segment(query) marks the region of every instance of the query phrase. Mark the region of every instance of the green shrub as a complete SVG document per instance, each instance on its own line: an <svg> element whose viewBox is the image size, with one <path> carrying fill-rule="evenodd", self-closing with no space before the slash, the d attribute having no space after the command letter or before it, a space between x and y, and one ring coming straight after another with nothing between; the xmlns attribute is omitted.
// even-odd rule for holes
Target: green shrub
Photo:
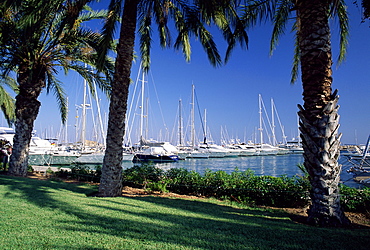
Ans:
<svg viewBox="0 0 370 250"><path fill-rule="evenodd" d="M200 196L215 197L221 199L227 199L251 205L262 205L284 207L292 207L305 206L308 201L309 182L304 178L298 177L289 178L285 176L278 177L264 176L255 176L253 171L249 170L242 172L236 168L230 175L223 171L212 171L208 169L201 175L195 171L191 171L181 168L164 171L151 165L138 165L131 168L124 170L124 185L133 185L140 186L153 191L167 192L167 190L181 194L191 194Z"/></svg>
<svg viewBox="0 0 370 250"><path fill-rule="evenodd" d="M164 177L164 172L162 169L154 167L153 165L149 164L144 164L140 165L136 165L130 168L123 170L123 175L124 185L132 185L135 187L139 186L143 186L150 181L151 182L157 182L163 179Z"/></svg>
<svg viewBox="0 0 370 250"><path fill-rule="evenodd" d="M356 212L361 212L370 215L370 188L365 188L361 190L355 188L351 188L344 185L340 185L341 205L344 209L345 211Z"/></svg>
<svg viewBox="0 0 370 250"><path fill-rule="evenodd" d="M33 172L34 170L32 166L30 165L28 165L27 170L27 172Z"/></svg>
<svg viewBox="0 0 370 250"><path fill-rule="evenodd" d="M158 191L162 193L166 193L170 190L167 189L167 184L168 186L169 181L168 179L164 179L156 182L149 181L145 183L144 188L145 189L149 191Z"/></svg>
<svg viewBox="0 0 370 250"><path fill-rule="evenodd" d="M86 166L80 164L76 164L72 166L70 171L59 169L60 170L54 174L58 177L66 179L69 178L75 179L81 181L98 182L100 181L101 173L101 166L99 165L95 166L96 169L94 170Z"/></svg>

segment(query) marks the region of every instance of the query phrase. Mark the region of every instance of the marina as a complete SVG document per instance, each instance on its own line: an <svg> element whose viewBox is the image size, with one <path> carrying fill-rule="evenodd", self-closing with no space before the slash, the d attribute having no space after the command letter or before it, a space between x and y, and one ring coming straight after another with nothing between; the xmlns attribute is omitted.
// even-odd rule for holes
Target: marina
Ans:
<svg viewBox="0 0 370 250"><path fill-rule="evenodd" d="M303 164L303 158L302 154L287 154L283 155L256 156L240 157L214 158L188 158L184 160L162 163L148 163L164 170L168 170L172 168L183 168L189 171L194 171L203 174L208 170L215 171L224 171L229 174L237 169L239 171L245 171L249 170L253 171L255 175L262 176L262 175L278 177L284 175L288 177L292 177L296 175L302 176L303 175L302 171L298 168L297 164ZM339 162L342 166L341 183L348 186L359 188L363 187L362 184L354 180L355 175L346 171L352 166L348 161L346 157L341 157ZM127 169L142 163L135 163L131 161L122 161L122 168ZM94 169L102 164L79 164L79 166L88 167L86 168Z"/></svg>

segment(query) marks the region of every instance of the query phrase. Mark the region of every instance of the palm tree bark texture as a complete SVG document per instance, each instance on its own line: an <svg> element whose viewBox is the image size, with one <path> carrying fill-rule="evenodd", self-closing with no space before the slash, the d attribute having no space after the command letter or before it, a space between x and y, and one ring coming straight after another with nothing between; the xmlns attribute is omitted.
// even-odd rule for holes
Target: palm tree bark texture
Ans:
<svg viewBox="0 0 370 250"><path fill-rule="evenodd" d="M304 165L309 174L311 186L310 196L311 200L311 205L308 211L308 223L320 226L343 226L351 223L346 217L340 205L339 183L340 179L341 167L338 163L338 159L340 154L339 149L341 133L338 135L339 122L338 107L338 97L336 91L332 94L332 63L331 44L330 40L331 36L328 22L330 1L326 0L299 0L296 5L298 24L298 40L299 44L303 91L303 97L304 103L303 107L299 106L300 128L304 151Z"/></svg>
<svg viewBox="0 0 370 250"><path fill-rule="evenodd" d="M99 196L106 197L114 197L122 195L122 167L121 167L123 148L122 149L127 107L127 102L130 80L131 69L133 58L133 51L135 39L135 32L137 20L137 14L138 0L130 0L125 1L122 19L119 42L117 49L117 54L114 79L112 83L112 90L110 102L108 123L107 136L107 146L102 169L102 174L99 187Z"/></svg>
<svg viewBox="0 0 370 250"><path fill-rule="evenodd" d="M29 145L31 139L34 122L38 114L41 104L37 99L45 85L45 74L46 70L40 66L40 69L32 69L32 75L28 65L24 65L20 67L17 81L19 84L19 93L16 97L16 113L15 134L13 148L13 153L10 157L18 160L10 160L9 174L15 176L27 176L28 153Z"/></svg>

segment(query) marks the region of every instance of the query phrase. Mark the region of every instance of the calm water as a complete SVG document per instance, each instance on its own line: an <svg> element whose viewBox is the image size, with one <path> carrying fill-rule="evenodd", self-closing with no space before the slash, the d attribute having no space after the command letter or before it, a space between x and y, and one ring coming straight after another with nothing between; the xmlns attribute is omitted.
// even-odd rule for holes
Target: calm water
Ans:
<svg viewBox="0 0 370 250"><path fill-rule="evenodd" d="M177 162L169 163L157 163L156 166L166 170L172 168L184 168L188 170L193 170L203 175L207 168L213 171L222 170L230 174L237 167L240 171L244 171L248 169L252 170L257 175L261 175L278 176L285 175L289 177L296 175L302 175L302 173L296 165L303 163L303 156L299 154L287 154L289 155L267 156L256 156L246 157L224 158L198 159L188 159ZM360 185L353 181L352 176L346 172L351 165L343 158L338 162L343 165L342 168L341 180L346 186L357 187ZM132 167L135 164L128 162L123 164L124 169Z"/></svg>

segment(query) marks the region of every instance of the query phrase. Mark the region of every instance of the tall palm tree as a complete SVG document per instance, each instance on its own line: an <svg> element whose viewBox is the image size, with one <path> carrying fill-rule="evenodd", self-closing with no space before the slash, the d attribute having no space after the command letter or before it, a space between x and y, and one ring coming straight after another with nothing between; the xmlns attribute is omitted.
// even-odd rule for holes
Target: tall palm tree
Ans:
<svg viewBox="0 0 370 250"><path fill-rule="evenodd" d="M161 47L169 47L171 43L170 31L168 24L171 19L178 34L173 47L183 50L186 60L190 60L190 36L193 35L198 38L207 54L212 65L221 65L221 59L212 37L203 24L209 24L213 21L221 30L232 47L237 41L235 37L241 38L238 41L242 43L248 40L242 24L237 18L232 1L217 1L213 0L193 1L174 0L176 1L162 0L111 0L109 8L109 15L104 31L106 38L101 44L109 44L113 38L116 21L122 16L119 41L118 41L115 73L111 93L106 144L107 146L103 163L102 172L99 189L99 196L120 196L122 192L122 169L121 164L123 151L122 147L125 128L125 121L131 69L134 51L135 35L137 25L140 36L140 50L143 69L147 71L150 64L150 55L152 27L154 22L158 27L158 31ZM228 18L233 19L236 29L232 32L229 28ZM105 55L106 51L102 51L101 55Z"/></svg>
<svg viewBox="0 0 370 250"><path fill-rule="evenodd" d="M95 52L100 42L101 34L83 28L80 24L93 18L104 18L106 13L81 12L88 0L57 0L51 1L43 0L5 1L0 5L2 15L0 19L0 38L0 70L3 82L12 74L17 75L18 92L16 96L15 111L16 116L13 152L10 159L9 174L19 176L26 176L28 164L28 150L34 124L41 104L38 100L40 93L45 89L54 92L57 99L63 123L67 114L65 94L61 82L57 80L56 76L62 69L66 74L70 70L74 70L92 84L94 79L104 89L108 90L106 78L99 73L87 69L85 65L95 66L97 57ZM106 56L103 70L105 75L109 77L113 68Z"/></svg>
<svg viewBox="0 0 370 250"><path fill-rule="evenodd" d="M340 204L339 186L341 167L338 163L341 134L338 134L339 123L337 91L332 92L332 71L331 32L329 24L329 19L334 16L338 17L340 29L340 52L339 61L343 60L348 37L348 20L344 0L258 0L249 2L245 9L244 18L248 24L254 24L257 19L269 18L273 21L274 26L270 49L273 50L280 35L284 33L287 24L293 15L296 40L295 47L295 58L292 73L292 83L296 80L300 64L301 79L303 87L303 107L299 105L300 129L304 152L304 165L309 174L311 186L310 197L312 203L308 211L308 223L323 226L336 226L347 225L349 221L344 214Z"/></svg>

